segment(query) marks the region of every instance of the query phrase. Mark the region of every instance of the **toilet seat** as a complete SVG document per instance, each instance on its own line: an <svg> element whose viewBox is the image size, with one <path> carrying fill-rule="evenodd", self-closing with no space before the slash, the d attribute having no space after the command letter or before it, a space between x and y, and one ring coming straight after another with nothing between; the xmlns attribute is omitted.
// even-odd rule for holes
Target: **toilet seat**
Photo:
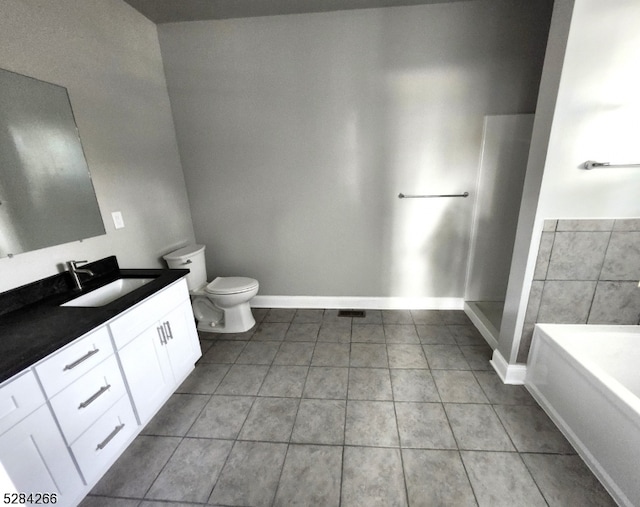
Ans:
<svg viewBox="0 0 640 507"><path fill-rule="evenodd" d="M245 277L218 277L205 286L204 290L207 294L218 295L224 295L244 293L255 289L258 285L258 281L254 279Z"/></svg>

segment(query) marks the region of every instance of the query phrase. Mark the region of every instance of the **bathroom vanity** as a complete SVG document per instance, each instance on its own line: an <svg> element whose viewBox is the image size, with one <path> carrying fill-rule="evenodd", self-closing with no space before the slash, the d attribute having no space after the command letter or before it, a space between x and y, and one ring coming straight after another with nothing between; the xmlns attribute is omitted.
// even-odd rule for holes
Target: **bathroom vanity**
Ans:
<svg viewBox="0 0 640 507"><path fill-rule="evenodd" d="M77 505L133 440L193 369L201 353L185 278L188 270L119 270L114 256L88 265L97 275L80 293L70 290L67 272L0 295L4 315L0 315L0 460L11 484L0 483L3 499L19 503ZM79 298L119 279L142 279L146 282L112 301L94 306L75 306L84 302Z"/></svg>

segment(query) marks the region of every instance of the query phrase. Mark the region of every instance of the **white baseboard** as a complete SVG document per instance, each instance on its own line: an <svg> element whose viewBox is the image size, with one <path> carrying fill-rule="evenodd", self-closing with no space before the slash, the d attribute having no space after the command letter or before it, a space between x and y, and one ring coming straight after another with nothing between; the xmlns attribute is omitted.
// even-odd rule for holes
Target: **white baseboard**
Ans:
<svg viewBox="0 0 640 507"><path fill-rule="evenodd" d="M251 300L251 306L255 308L279 308L354 309L410 309L453 310L462 310L464 306L464 298L422 298L388 297L337 297L315 296L280 296L258 295Z"/></svg>
<svg viewBox="0 0 640 507"><path fill-rule="evenodd" d="M490 363L501 379L505 384L522 385L525 383L526 373L526 365L518 364L509 364L505 359L497 348L496 348L493 353Z"/></svg>

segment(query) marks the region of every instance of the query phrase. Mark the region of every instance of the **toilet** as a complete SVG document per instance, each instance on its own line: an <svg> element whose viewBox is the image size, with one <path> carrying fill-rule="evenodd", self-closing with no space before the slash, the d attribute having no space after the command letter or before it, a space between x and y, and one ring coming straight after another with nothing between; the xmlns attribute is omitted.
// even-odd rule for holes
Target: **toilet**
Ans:
<svg viewBox="0 0 640 507"><path fill-rule="evenodd" d="M255 279L243 277L218 277L208 283L207 278L204 252L205 245L188 245L163 256L169 267L173 269L189 269L190 271L186 278L189 290L192 297L192 307L197 323L197 329L205 332L228 333L239 333L247 331L256 324L250 308L250 300L258 293L259 283Z"/></svg>

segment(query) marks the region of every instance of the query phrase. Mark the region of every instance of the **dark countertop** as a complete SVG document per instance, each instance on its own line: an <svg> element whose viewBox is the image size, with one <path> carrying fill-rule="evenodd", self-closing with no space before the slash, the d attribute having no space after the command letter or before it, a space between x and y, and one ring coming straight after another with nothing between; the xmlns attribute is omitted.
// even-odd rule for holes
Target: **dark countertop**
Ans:
<svg viewBox="0 0 640 507"><path fill-rule="evenodd" d="M0 300L4 307L10 306L12 301L19 299L24 303L21 307L0 315L0 383L19 373L50 354L121 313L167 286L188 274L190 270L150 269L119 269L116 262L115 266L85 284L82 291L72 290L66 278L69 274L65 273L2 294ZM119 278L142 278L155 278L155 280L101 307L61 307L60 304L86 293ZM39 289L41 293L34 302L28 296ZM54 289L42 291L43 284L58 286Z"/></svg>

